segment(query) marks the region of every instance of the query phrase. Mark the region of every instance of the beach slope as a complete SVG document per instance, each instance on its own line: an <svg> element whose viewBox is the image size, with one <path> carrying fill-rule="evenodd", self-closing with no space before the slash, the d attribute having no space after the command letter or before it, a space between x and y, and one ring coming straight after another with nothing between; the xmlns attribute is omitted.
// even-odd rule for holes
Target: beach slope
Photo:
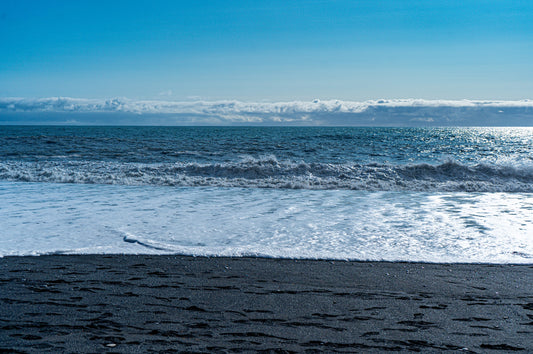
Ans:
<svg viewBox="0 0 533 354"><path fill-rule="evenodd" d="M140 353L169 350L207 352L252 350L272 352L333 351L355 352L418 351L424 352L455 351L483 353L490 352L533 351L533 265L442 264L295 260L255 258L215 258L180 256L106 255L54 255L34 257L0 257L0 352L117 352Z"/></svg>

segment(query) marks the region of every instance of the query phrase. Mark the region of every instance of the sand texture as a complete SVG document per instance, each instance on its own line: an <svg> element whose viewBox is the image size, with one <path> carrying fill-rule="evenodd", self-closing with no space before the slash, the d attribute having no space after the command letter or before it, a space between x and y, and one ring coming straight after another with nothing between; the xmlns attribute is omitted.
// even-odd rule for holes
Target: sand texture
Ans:
<svg viewBox="0 0 533 354"><path fill-rule="evenodd" d="M533 265L489 265L281 260L254 258L215 258L176 256L121 256L97 255L77 256L56 255L52 256L0 258L0 352L106 352L139 353L168 351L215 352L241 352L254 351L277 352L459 352L484 353L533 352Z"/></svg>

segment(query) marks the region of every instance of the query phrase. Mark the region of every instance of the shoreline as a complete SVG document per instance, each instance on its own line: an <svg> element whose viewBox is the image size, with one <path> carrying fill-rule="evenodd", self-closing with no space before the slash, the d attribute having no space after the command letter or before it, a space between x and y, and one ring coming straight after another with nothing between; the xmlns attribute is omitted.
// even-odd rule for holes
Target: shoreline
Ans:
<svg viewBox="0 0 533 354"><path fill-rule="evenodd" d="M318 262L341 263L358 263L362 264L375 263L381 264L430 265L455 266L520 266L529 266L533 267L533 259L529 262L493 262L444 262L422 261L416 260L412 261L404 260L378 260L368 259L364 260L358 259L326 258L301 258L263 255L253 255L249 254L243 255L211 255L201 254L197 255L180 253L89 253L75 253L49 252L49 253L14 255L8 255L0 256L0 260L7 258L16 259L14 258L63 257L102 257L106 258L111 257L160 257L202 259L224 259L233 260L246 259L251 261L256 260L288 261L301 262ZM131 243L138 243L138 241L131 242L125 241ZM159 250L157 247L153 249Z"/></svg>
<svg viewBox="0 0 533 354"><path fill-rule="evenodd" d="M477 353L518 351L533 352L533 264L430 263L291 259L252 257L217 257L166 255L42 255L38 256L7 256L0 259L0 351L41 352L83 352L106 351L140 353L149 351L182 350L206 352L233 351L342 351L347 352L420 351L425 352L456 351Z"/></svg>

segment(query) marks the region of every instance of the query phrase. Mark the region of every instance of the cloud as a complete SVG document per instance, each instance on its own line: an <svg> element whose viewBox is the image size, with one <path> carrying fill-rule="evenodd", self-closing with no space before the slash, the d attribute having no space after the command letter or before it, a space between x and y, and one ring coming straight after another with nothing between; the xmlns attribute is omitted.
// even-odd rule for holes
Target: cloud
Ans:
<svg viewBox="0 0 533 354"><path fill-rule="evenodd" d="M123 98L101 99L90 99L59 97L33 99L25 98L0 98L0 122L7 122L1 117L9 117L10 123L18 117L31 117L35 120L55 114L74 114L83 115L87 123L91 123L89 116L105 115L107 124L204 124L323 125L385 125L391 126L414 125L533 125L533 100L502 101L474 100L438 100L406 99L372 100L360 102L354 101L326 100L275 102L245 102L234 100L208 101L197 100L193 101L137 100ZM81 122L77 116L76 121Z"/></svg>

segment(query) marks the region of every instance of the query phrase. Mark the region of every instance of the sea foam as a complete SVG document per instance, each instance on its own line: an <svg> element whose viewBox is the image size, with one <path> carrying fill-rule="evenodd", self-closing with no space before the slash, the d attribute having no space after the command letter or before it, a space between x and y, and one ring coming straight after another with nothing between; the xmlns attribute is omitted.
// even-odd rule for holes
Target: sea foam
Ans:
<svg viewBox="0 0 533 354"><path fill-rule="evenodd" d="M157 163L153 164L110 161L46 161L38 162L16 161L0 161L0 179L12 181L64 183L172 186L248 187L297 189L344 189L374 191L424 191L511 192L533 192L533 163L524 163L514 165L481 163L469 165L450 160L437 164L420 163L416 164L352 163L339 164L283 160L279 162L273 155L260 158L247 157L234 162L197 163L193 162Z"/></svg>
<svg viewBox="0 0 533 354"><path fill-rule="evenodd" d="M58 253L91 253L178 254L216 256L251 256L299 258L443 262L531 263L533 259L533 195L529 193L471 193L379 192L336 190L295 190L240 188L218 188L99 185L0 182L0 225L0 256Z"/></svg>

